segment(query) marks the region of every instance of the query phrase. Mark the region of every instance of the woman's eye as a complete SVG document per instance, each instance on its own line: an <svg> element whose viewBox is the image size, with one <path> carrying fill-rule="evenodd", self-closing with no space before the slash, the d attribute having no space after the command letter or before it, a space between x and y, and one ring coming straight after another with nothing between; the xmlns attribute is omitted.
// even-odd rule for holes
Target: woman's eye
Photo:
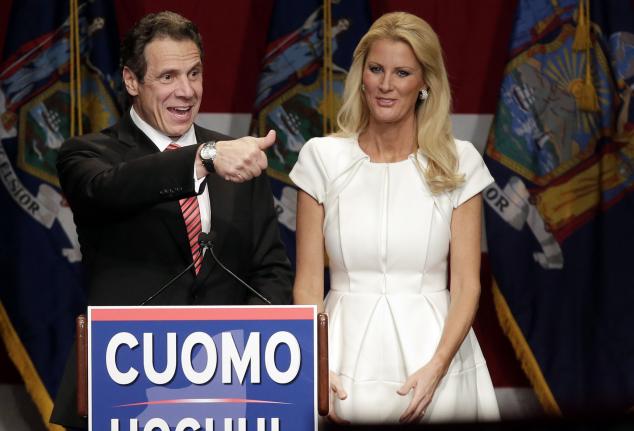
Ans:
<svg viewBox="0 0 634 431"><path fill-rule="evenodd" d="M380 66L379 66L371 65L373 66L369 66L369 70L373 73L378 73L382 70Z"/></svg>
<svg viewBox="0 0 634 431"><path fill-rule="evenodd" d="M406 77L410 75L411 74L407 71L401 70L400 69L397 73L399 77Z"/></svg>

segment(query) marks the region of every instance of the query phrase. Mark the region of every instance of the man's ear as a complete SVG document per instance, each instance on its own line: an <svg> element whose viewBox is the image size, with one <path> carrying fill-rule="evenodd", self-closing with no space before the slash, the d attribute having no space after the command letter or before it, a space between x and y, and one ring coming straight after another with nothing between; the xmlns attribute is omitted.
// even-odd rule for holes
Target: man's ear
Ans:
<svg viewBox="0 0 634 431"><path fill-rule="evenodd" d="M133 97L138 95L139 82L135 74L125 65L122 72L122 77L128 94Z"/></svg>

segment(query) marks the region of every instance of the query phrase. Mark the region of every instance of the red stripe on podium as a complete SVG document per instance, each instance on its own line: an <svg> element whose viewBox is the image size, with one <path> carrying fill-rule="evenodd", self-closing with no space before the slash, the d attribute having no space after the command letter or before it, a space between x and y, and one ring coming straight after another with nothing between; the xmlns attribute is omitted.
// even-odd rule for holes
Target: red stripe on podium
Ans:
<svg viewBox="0 0 634 431"><path fill-rule="evenodd" d="M123 307L119 308L103 308L91 309L90 314L91 321L123 321L164 320L313 320L314 312L312 308L300 307L227 307L218 308L210 307L183 308L177 307L151 307L135 308Z"/></svg>

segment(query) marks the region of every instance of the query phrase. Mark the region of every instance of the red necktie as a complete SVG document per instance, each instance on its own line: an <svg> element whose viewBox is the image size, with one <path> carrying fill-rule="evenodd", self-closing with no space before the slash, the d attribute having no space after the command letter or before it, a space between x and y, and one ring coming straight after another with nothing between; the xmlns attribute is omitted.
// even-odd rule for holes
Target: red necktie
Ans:
<svg viewBox="0 0 634 431"><path fill-rule="evenodd" d="M196 274L199 273L202 263L202 254L198 240L200 234L202 230L202 226L197 196L191 197L179 200L180 205L183 217L186 227L187 235L193 259ZM181 147L175 143L170 143L165 150L173 150Z"/></svg>

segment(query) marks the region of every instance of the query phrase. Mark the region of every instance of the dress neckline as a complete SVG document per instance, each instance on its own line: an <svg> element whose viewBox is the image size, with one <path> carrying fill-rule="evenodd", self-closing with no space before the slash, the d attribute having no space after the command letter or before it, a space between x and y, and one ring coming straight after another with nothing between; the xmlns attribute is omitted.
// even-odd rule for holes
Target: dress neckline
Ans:
<svg viewBox="0 0 634 431"><path fill-rule="evenodd" d="M411 161L416 157L416 153L410 153L405 159L392 162L380 162L372 161L370 157L360 146L358 139L358 134L354 138L355 148L366 160L370 165L383 166L391 166L396 165L403 164L409 161Z"/></svg>

